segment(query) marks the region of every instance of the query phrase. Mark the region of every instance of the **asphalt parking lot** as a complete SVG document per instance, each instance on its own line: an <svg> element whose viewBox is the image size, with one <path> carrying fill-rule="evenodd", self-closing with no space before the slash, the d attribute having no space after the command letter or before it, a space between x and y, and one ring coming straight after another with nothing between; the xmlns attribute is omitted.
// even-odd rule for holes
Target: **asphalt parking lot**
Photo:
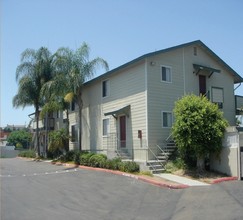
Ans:
<svg viewBox="0 0 243 220"><path fill-rule="evenodd" d="M17 220L50 219L55 220L70 219L74 220L79 219L102 219L106 220L127 219L145 220L170 219L176 220L181 219L243 219L243 185L241 181L231 181L205 187L198 186L185 189L171 189L155 186L137 179L103 172L53 165L49 163L14 158L12 159L0 159L1 203L1 219L8 220L19 219Z"/></svg>

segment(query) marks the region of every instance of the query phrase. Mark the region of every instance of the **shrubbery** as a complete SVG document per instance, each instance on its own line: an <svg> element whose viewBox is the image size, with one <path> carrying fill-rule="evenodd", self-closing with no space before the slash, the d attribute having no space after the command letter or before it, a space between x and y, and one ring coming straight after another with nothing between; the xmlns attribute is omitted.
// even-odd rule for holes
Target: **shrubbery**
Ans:
<svg viewBox="0 0 243 220"><path fill-rule="evenodd" d="M36 157L36 154L34 150L24 150L26 151L22 151L17 155L21 157L34 158Z"/></svg>
<svg viewBox="0 0 243 220"><path fill-rule="evenodd" d="M63 155L60 156L59 159L62 162L68 162L72 161L76 164L81 165L94 167L103 168L115 170L119 170L125 172L129 172L133 173L135 172L139 172L139 165L136 163L132 161L124 161L124 162L119 158L109 159L108 160L106 155L102 154L96 154L92 152L83 151L81 152L72 150Z"/></svg>

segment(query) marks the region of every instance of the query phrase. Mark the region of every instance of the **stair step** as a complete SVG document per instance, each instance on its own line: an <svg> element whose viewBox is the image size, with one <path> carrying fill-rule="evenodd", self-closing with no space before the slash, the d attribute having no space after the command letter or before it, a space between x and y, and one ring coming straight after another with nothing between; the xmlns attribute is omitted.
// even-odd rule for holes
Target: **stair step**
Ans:
<svg viewBox="0 0 243 220"><path fill-rule="evenodd" d="M152 173L155 174L163 173L165 170L166 169L156 169L158 170L153 170Z"/></svg>

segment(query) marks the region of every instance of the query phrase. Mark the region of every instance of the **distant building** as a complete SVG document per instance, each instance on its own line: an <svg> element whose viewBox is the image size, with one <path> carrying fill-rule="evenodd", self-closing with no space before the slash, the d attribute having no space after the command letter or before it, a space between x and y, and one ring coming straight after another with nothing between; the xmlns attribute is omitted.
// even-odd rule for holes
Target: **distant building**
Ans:
<svg viewBox="0 0 243 220"><path fill-rule="evenodd" d="M8 125L4 128L7 129L8 129L12 131L21 130L26 128L26 126L24 125L10 125L6 124Z"/></svg>

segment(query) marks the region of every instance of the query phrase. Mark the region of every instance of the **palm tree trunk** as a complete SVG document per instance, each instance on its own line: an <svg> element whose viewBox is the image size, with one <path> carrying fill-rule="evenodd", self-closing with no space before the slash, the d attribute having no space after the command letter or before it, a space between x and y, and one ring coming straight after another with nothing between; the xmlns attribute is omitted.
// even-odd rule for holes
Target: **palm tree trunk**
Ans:
<svg viewBox="0 0 243 220"><path fill-rule="evenodd" d="M69 111L70 110L66 109L66 116L67 120L66 129L66 133L68 137L69 135ZM69 140L68 138L66 151L69 151L70 147L69 149Z"/></svg>
<svg viewBox="0 0 243 220"><path fill-rule="evenodd" d="M79 106L79 151L83 150L82 149L82 106Z"/></svg>
<svg viewBox="0 0 243 220"><path fill-rule="evenodd" d="M36 133L37 147L37 153L39 157L40 155L40 149L39 134L39 110L40 109L36 108Z"/></svg>
<svg viewBox="0 0 243 220"><path fill-rule="evenodd" d="M79 94L78 96L77 103L79 108L78 112L79 118L79 151L83 150L82 149L82 109L83 107L82 94L81 92L77 93Z"/></svg>

